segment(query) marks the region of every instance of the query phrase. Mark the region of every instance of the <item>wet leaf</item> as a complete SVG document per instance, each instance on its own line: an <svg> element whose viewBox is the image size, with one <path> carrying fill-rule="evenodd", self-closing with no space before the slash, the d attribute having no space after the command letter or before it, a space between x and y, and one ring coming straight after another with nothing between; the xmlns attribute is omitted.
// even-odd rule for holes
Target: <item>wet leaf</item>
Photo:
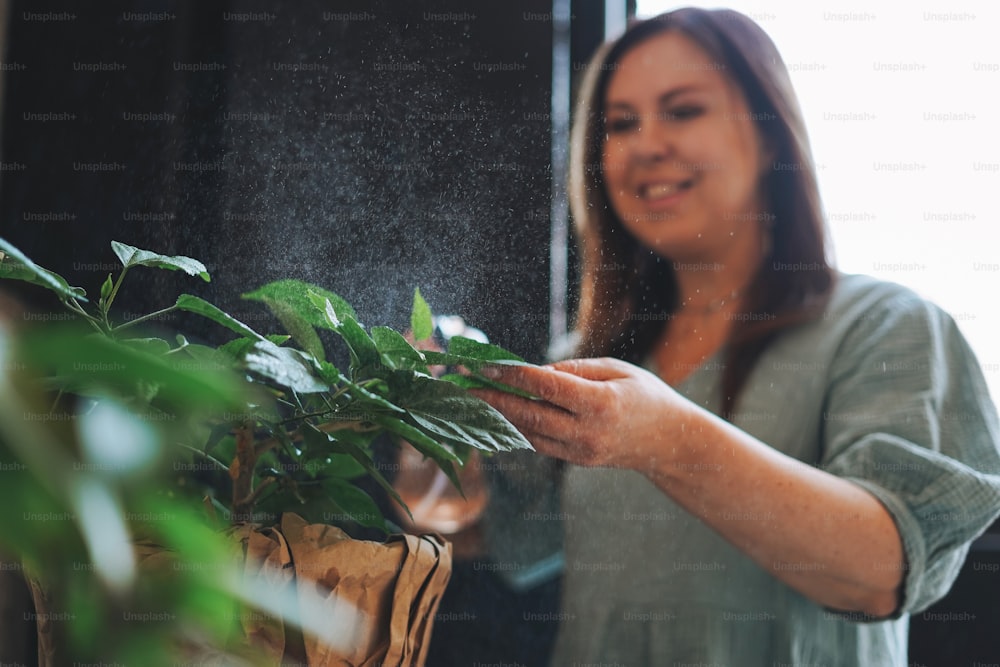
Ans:
<svg viewBox="0 0 1000 667"><path fill-rule="evenodd" d="M100 296L101 301L102 305L106 301L113 291L113 287L114 283L111 274L109 273L107 278L101 287Z"/></svg>
<svg viewBox="0 0 1000 667"><path fill-rule="evenodd" d="M428 304L421 295L419 288L416 288L414 292L413 304L411 314L411 330L415 340L420 341L431 338L433 334L433 318L431 310Z"/></svg>
<svg viewBox="0 0 1000 667"><path fill-rule="evenodd" d="M39 266L32 261L17 248L0 237L0 278L12 279L24 281L44 287L54 292L63 298L75 299L81 301L87 301L84 289L77 287L71 287L63 277Z"/></svg>
<svg viewBox="0 0 1000 667"><path fill-rule="evenodd" d="M322 487L327 497L340 511L345 516L336 518L346 521L351 520L361 525L378 529L387 532L385 521L378 506L370 496L358 487L345 480L332 477L323 481ZM331 521L335 517L323 517L327 521Z"/></svg>
<svg viewBox="0 0 1000 667"><path fill-rule="evenodd" d="M444 442L496 452L520 449L533 449L528 441L494 408L456 385L429 378L414 377L398 391L391 394L390 398L413 418L414 422L428 433Z"/></svg>
<svg viewBox="0 0 1000 667"><path fill-rule="evenodd" d="M262 336L248 326L237 320L214 305L199 297L187 294L183 294L178 297L175 305L179 309L201 315L243 336L260 340L265 340Z"/></svg>
<svg viewBox="0 0 1000 667"><path fill-rule="evenodd" d="M171 350L170 344L165 340L158 338L136 338L132 339L126 339L121 341L124 345L155 355L164 355Z"/></svg>
<svg viewBox="0 0 1000 667"><path fill-rule="evenodd" d="M338 318L357 318L353 308L339 295L312 284L297 280L287 279L269 283L251 292L242 294L242 298L262 302L266 304L281 304L314 327L330 329L334 327L323 313L318 312L309 294L315 295L330 302L332 308Z"/></svg>
<svg viewBox="0 0 1000 667"><path fill-rule="evenodd" d="M429 365L462 366L472 371L477 371L485 365L490 364L522 365L526 363L522 358L496 345L482 343L462 336L455 336L450 339L447 352L424 351L424 355Z"/></svg>
<svg viewBox="0 0 1000 667"><path fill-rule="evenodd" d="M348 455L361 465L370 477L409 514L409 510L395 489L385 478L375 464L370 453L354 440L354 434L350 432L338 432L337 437L321 432L312 425L308 424L303 427L302 432L304 440L312 446Z"/></svg>
<svg viewBox="0 0 1000 667"><path fill-rule="evenodd" d="M452 448L444 446L436 439L430 436L418 427L398 417L385 415L375 417L375 423L408 443L426 457L434 461L445 474L456 488L462 494L462 487L454 463L463 463L463 458L456 453Z"/></svg>
<svg viewBox="0 0 1000 667"><path fill-rule="evenodd" d="M99 335L83 335L79 329L53 327L20 341L26 360L38 368L54 368L63 385L72 390L90 392L95 389L109 391L114 395L124 397L135 396L137 381L157 386L159 397L175 406L198 411L216 408L231 409L241 406L244 390L242 382L232 374L215 371L209 372L190 368L171 356L153 355Z"/></svg>
<svg viewBox="0 0 1000 667"><path fill-rule="evenodd" d="M498 346L481 342L461 336L454 336L449 341L448 352L459 357L475 359L486 362L516 362L525 363L522 358Z"/></svg>
<svg viewBox="0 0 1000 667"><path fill-rule="evenodd" d="M295 391L306 394L327 391L330 387L314 374L315 359L298 350L278 346L268 340L260 340L243 356L246 369Z"/></svg>
<svg viewBox="0 0 1000 667"><path fill-rule="evenodd" d="M237 359L241 359L256 343L257 339L243 337L232 340L218 347L218 351ZM265 339L277 345L282 345L292 337L288 335L266 335Z"/></svg>
<svg viewBox="0 0 1000 667"><path fill-rule="evenodd" d="M389 368L414 370L429 375L424 355L416 349L399 333L389 327L372 327L371 336L379 353L383 360Z"/></svg>
<svg viewBox="0 0 1000 667"><path fill-rule="evenodd" d="M321 361L325 359L325 352L323 345L314 328L306 318L302 317L295 308L284 302L265 300L266 304L285 329L300 346L305 351L313 355L316 359Z"/></svg>
<svg viewBox="0 0 1000 667"><path fill-rule="evenodd" d="M210 277L205 266L200 261L184 256L167 256L141 249L116 241L111 241L112 248L125 267L130 268L137 266L144 266L172 270L180 270L192 276L199 276L206 282L210 282Z"/></svg>

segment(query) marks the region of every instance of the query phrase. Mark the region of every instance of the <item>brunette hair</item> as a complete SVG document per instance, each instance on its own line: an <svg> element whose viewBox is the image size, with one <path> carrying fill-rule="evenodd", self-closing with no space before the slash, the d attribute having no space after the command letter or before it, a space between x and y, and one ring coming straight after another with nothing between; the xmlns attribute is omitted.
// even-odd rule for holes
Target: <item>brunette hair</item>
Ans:
<svg viewBox="0 0 1000 667"><path fill-rule="evenodd" d="M770 250L744 295L747 311L739 314L727 343L723 379L723 416L730 418L739 393L761 353L780 331L817 317L825 305L833 288L835 274L826 256L826 234L814 166L802 115L785 66L773 42L755 22L736 11L685 8L633 23L621 37L602 46L593 57L581 82L572 134L569 194L581 253L581 283L576 325L578 340L576 356L613 356L637 363L643 362L677 305L677 290L672 263L654 254L627 231L614 212L606 195L601 167L606 89L622 56L644 40L674 30L697 43L742 92L764 149L774 159L761 184L766 211L760 223L771 228Z"/></svg>

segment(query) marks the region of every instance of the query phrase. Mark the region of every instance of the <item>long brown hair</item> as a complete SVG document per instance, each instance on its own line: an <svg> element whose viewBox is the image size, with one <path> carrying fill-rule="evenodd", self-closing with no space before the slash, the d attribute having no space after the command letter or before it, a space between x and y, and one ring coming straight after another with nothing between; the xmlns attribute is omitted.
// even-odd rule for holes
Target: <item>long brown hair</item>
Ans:
<svg viewBox="0 0 1000 667"><path fill-rule="evenodd" d="M654 254L627 231L612 209L605 191L601 165L606 90L617 64L626 52L651 37L673 30L693 40L718 64L742 93L763 146L774 159L761 184L766 211L759 222L770 227L770 250L745 293L746 310L734 321L725 351L722 415L730 418L740 391L762 352L779 332L818 316L832 292L835 274L826 255L826 234L814 166L803 118L784 63L769 36L749 18L735 11L683 8L635 23L619 38L602 46L593 57L581 82L572 135L569 195L581 251L581 285L576 327L580 339L575 351L578 356L614 356L639 364L645 359L677 305L677 286L671 262Z"/></svg>

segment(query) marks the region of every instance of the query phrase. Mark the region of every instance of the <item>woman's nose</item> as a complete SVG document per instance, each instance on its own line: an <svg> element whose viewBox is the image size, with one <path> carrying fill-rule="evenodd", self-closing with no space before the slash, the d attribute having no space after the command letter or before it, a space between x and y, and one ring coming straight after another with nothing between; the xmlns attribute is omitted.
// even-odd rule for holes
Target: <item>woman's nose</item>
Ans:
<svg viewBox="0 0 1000 667"><path fill-rule="evenodd" d="M670 132L660 124L652 117L646 117L632 137L633 139L630 149L633 156L636 160L644 162L657 162L666 160L670 158L674 149L674 139Z"/></svg>

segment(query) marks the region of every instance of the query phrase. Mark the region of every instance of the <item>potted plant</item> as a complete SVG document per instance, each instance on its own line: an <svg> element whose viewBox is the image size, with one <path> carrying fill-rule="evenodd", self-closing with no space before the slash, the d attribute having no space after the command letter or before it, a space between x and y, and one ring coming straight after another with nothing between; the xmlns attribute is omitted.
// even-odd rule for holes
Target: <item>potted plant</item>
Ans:
<svg viewBox="0 0 1000 667"><path fill-rule="evenodd" d="M457 469L475 449L487 454L531 447L511 424L463 387L495 384L477 372L488 363L524 363L501 348L456 336L444 352L421 351L391 327L363 328L350 304L328 290L296 280L275 281L242 295L269 308L286 332L263 335L198 296L183 294L161 310L121 322L112 308L128 274L148 268L175 270L210 281L204 265L190 257L162 255L112 241L123 270L104 282L95 301L0 238L0 277L30 281L55 293L66 311L24 331L0 331L3 368L0 390L0 467L14 472L0 488L0 500L11 510L0 519L1 540L21 558L34 590L42 665L91 660L174 664L178 655L260 664L422 665L434 611L450 571L450 547L437 536L394 536L381 543L351 539L345 529L391 530L378 505L358 482L375 485L403 505L372 453L376 438L386 435L407 441L458 485ZM176 331L172 339L143 332L145 327L173 311L195 312L236 335L218 348L198 344ZM416 289L410 323L414 339L429 338L434 325L430 308ZM469 373L434 378L431 365L463 366ZM342 370L330 360L331 341L348 363Z"/></svg>

